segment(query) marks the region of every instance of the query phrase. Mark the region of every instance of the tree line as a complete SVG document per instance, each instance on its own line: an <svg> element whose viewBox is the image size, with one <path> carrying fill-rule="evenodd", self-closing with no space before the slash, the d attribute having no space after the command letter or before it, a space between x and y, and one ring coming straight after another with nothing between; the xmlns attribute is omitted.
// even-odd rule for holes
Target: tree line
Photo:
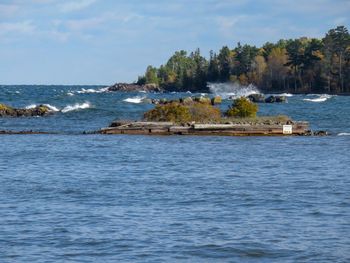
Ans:
<svg viewBox="0 0 350 263"><path fill-rule="evenodd" d="M230 82L244 85L253 84L265 92L281 91L299 93L350 93L350 35L348 29L342 25L328 31L322 39L302 37L297 39L280 40L276 43L267 42L261 48L247 44L243 45L239 43L232 49L226 46L222 47L218 53L210 51L209 59L201 55L200 48L190 53L183 50L175 52L166 63L158 68L152 66L148 66L144 75L139 77L137 83L142 84L154 83L169 91L208 91L207 82Z"/></svg>

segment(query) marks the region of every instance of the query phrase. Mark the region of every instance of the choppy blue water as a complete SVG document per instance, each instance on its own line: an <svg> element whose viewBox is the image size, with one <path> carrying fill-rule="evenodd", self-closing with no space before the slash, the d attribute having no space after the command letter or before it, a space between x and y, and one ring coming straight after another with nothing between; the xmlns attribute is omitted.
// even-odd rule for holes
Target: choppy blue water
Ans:
<svg viewBox="0 0 350 263"><path fill-rule="evenodd" d="M350 135L350 97L333 96L322 102L310 101L321 97L298 95L289 98L289 103L260 105L261 115L280 113L289 115L296 119L310 121L313 129L326 129L334 135L327 137L171 137L80 135L81 131L92 131L108 125L113 119L138 119L151 105L129 103L122 100L138 97L177 97L185 94L77 93L92 87L61 87L20 86L16 87L0 87L0 102L19 107L42 103L49 104L59 109L72 109L75 104L90 104L89 108L58 113L44 118L0 119L0 129L56 131L58 135L22 135L0 136L0 262L268 262L350 262ZM230 103L226 100L222 108Z"/></svg>

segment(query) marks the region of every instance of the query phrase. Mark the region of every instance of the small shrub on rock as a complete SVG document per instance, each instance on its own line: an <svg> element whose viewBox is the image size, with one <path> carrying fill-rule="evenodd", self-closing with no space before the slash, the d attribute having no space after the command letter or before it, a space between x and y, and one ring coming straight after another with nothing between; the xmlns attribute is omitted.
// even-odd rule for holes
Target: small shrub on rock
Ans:
<svg viewBox="0 0 350 263"><path fill-rule="evenodd" d="M236 99L226 113L227 116L230 117L238 117L242 118L251 117L256 117L256 114L258 110L258 106L247 99L243 97Z"/></svg>
<svg viewBox="0 0 350 263"><path fill-rule="evenodd" d="M149 111L144 114L144 118L148 121L166 121L178 123L188 122L191 121L191 116L188 107L185 106L180 104L181 103L171 102L173 103L158 105L153 109Z"/></svg>
<svg viewBox="0 0 350 263"><path fill-rule="evenodd" d="M173 102L166 104L158 105L153 109L149 111L144 114L144 119L147 121L166 121L178 123L185 123L193 121L200 123L211 123L220 122L221 118L221 113L219 109L209 104L198 102L187 102L186 104L178 102Z"/></svg>

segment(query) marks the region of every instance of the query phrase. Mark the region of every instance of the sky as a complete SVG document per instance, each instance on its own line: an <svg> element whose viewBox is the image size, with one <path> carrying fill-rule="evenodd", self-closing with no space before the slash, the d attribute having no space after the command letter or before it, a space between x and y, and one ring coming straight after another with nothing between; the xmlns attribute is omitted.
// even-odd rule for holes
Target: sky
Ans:
<svg viewBox="0 0 350 263"><path fill-rule="evenodd" d="M344 25L350 29L350 0L191 0L35 0L0 0L0 84L24 84L107 85L119 82L131 82L137 80L138 76L143 74L148 65L160 66L177 50L192 51L199 47L203 55L208 56L210 50L218 51L223 46L235 47L237 42L260 46L267 41L274 42L282 38L296 38L304 36L322 38L328 30L339 25Z"/></svg>

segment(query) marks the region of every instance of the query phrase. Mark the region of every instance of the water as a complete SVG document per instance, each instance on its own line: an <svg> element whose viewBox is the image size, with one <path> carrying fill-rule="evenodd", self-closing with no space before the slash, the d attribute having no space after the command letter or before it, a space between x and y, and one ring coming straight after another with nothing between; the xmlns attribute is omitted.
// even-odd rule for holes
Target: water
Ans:
<svg viewBox="0 0 350 263"><path fill-rule="evenodd" d="M179 97L185 94L78 93L83 87L0 87L0 101L16 106L24 107L32 104L47 103L61 110L67 106L89 102L90 108L62 112L43 118L0 119L0 129L58 131L58 135L22 135L0 136L0 262L256 262L350 262L350 196L349 191L350 135L350 97L334 96L322 102L305 101L304 98L316 98L320 96L292 96L287 104L259 105L262 115L279 113L289 115L296 119L310 121L314 129L326 129L333 134L328 137L170 137L81 135L81 131L92 131L105 126L114 119L138 119L151 105L124 102L126 98L145 97ZM231 102L225 100L223 108Z"/></svg>

